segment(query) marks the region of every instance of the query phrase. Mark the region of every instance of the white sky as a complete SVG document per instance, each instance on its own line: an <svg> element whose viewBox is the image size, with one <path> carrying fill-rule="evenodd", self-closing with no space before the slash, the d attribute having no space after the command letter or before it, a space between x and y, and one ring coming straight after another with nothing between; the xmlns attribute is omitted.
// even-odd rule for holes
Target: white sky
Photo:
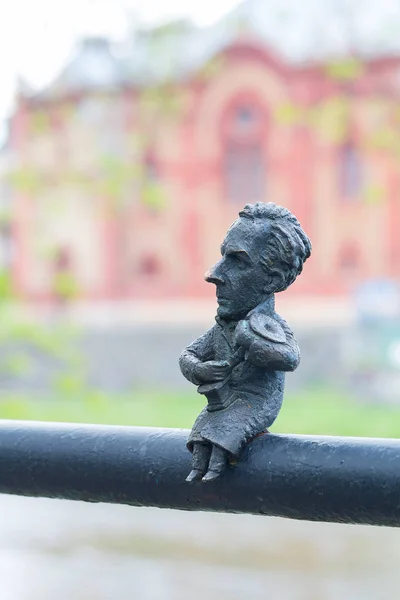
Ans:
<svg viewBox="0 0 400 600"><path fill-rule="evenodd" d="M158 23L176 17L188 17L199 24L210 24L236 5L239 0L53 0L0 0L0 121L10 111L17 77L21 75L32 84L39 86L44 84L52 78L67 58L75 39L86 34L106 34L112 37L120 37L126 31L127 21L127 11L134 11L135 17L146 23Z"/></svg>

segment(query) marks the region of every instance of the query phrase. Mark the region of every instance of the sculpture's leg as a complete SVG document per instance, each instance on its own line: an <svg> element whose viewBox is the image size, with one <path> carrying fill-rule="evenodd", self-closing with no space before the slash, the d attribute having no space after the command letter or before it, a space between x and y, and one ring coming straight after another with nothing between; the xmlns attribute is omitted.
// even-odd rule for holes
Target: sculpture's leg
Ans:
<svg viewBox="0 0 400 600"><path fill-rule="evenodd" d="M228 463L228 453L223 449L213 445L207 473L202 479L203 482L208 482L213 481L218 478L223 471L226 467Z"/></svg>
<svg viewBox="0 0 400 600"><path fill-rule="evenodd" d="M195 442L193 446L192 463L192 470L186 479L187 482L190 483L200 480L207 471L211 453L211 448L210 444Z"/></svg>

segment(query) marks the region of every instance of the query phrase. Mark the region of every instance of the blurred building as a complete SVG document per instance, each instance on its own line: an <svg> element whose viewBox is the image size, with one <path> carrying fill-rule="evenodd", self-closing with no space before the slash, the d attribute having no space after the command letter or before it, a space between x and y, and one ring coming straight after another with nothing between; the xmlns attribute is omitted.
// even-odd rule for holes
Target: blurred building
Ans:
<svg viewBox="0 0 400 600"><path fill-rule="evenodd" d="M317 27L299 43L292 43L266 20L262 1L248 0L214 27L199 30L186 23L176 23L150 31L138 31L118 46L97 38L84 40L72 60L46 89L33 93L22 86L10 124L8 151L14 156L6 185L12 200L12 227L7 230L7 243L13 247L12 275L16 291L24 298L36 300L77 296L88 299L200 297L211 293L201 276L217 258L219 246L228 225L247 202L272 201L292 209L313 241L314 253L303 274L288 293L295 297L312 295L345 295L360 280L377 278L400 279L400 108L400 60L390 48L370 46L358 37L358 47L335 46L328 32Z"/></svg>

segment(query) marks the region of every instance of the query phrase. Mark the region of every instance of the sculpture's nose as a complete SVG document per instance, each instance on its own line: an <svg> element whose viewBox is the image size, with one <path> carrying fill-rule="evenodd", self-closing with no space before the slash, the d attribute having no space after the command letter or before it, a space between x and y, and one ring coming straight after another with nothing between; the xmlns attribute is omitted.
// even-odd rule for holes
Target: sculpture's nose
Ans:
<svg viewBox="0 0 400 600"><path fill-rule="evenodd" d="M216 264L218 265L216 265L206 272L204 276L206 282L215 284L215 285L224 283L224 280L219 268L219 263Z"/></svg>

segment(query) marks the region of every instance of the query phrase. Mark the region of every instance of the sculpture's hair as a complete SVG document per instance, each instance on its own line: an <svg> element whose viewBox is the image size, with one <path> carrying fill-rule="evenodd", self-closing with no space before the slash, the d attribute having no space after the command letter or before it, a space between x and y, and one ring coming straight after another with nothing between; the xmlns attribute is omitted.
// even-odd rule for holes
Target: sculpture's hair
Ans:
<svg viewBox="0 0 400 600"><path fill-rule="evenodd" d="M280 292L288 288L302 271L304 262L310 257L312 248L310 240L303 230L297 218L286 208L270 203L259 202L253 205L247 204L239 214L239 217L255 221L268 221L268 240L265 248L261 254L261 261L264 267L270 272L275 272L280 276L282 283L275 291Z"/></svg>

